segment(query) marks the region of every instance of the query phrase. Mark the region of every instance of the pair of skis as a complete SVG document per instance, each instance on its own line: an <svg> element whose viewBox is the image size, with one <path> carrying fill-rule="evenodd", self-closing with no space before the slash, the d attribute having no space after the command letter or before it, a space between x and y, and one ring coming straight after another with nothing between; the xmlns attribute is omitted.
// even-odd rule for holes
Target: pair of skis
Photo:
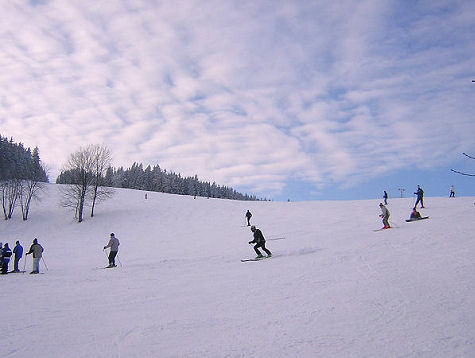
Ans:
<svg viewBox="0 0 475 358"><path fill-rule="evenodd" d="M241 262L248 262L259 261L273 257L271 256L262 256L264 257L260 257L245 259L241 259Z"/></svg>

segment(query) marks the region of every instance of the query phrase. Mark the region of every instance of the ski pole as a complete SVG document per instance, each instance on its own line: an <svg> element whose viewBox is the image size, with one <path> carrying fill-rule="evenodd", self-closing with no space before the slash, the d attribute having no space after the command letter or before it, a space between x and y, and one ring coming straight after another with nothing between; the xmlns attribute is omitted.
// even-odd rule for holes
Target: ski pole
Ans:
<svg viewBox="0 0 475 358"><path fill-rule="evenodd" d="M116 256L119 263L122 268L122 263L121 263L118 253L117 256Z"/></svg>
<svg viewBox="0 0 475 358"><path fill-rule="evenodd" d="M48 266L47 266L43 256L41 258L45 266L47 271L49 271Z"/></svg>
<svg viewBox="0 0 475 358"><path fill-rule="evenodd" d="M23 272L25 272L26 268L27 255L25 255L24 262Z"/></svg>

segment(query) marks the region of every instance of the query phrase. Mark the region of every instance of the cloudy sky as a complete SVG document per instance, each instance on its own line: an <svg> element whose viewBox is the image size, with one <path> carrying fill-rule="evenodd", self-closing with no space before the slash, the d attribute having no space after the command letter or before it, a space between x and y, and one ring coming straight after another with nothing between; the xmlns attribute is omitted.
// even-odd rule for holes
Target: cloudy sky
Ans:
<svg viewBox="0 0 475 358"><path fill-rule="evenodd" d="M42 160L50 167L50 176L53 181L70 153L88 144L105 144L112 150L115 166L130 166L134 162L149 164L233 187L238 190L280 200L344 199L378 197L385 188L395 197L403 187L412 194L418 183L424 186L428 195L448 195L448 187L453 183L462 193L475 195L473 178L452 174L450 168L475 172L475 161L461 155L475 152L475 1L428 1L224 0L86 0L78 1L58 0L0 1L0 134L31 147L38 146Z"/></svg>

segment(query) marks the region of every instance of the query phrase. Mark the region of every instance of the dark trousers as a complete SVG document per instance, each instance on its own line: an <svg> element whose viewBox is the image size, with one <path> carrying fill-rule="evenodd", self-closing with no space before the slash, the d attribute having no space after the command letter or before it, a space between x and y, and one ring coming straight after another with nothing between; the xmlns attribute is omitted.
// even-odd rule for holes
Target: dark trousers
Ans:
<svg viewBox="0 0 475 358"><path fill-rule="evenodd" d="M265 243L259 243L254 246L254 250L255 250L258 256L262 256L261 252L257 249L261 248L265 251L267 255L271 255L271 252L265 247Z"/></svg>
<svg viewBox="0 0 475 358"><path fill-rule="evenodd" d="M19 260L22 258L19 257L15 257L14 260L14 271L19 271L18 264L19 264Z"/></svg>
<svg viewBox="0 0 475 358"><path fill-rule="evenodd" d="M108 257L109 261L109 265L115 266L115 258L117 255L118 251L110 251L110 253Z"/></svg>
<svg viewBox="0 0 475 358"><path fill-rule="evenodd" d="M4 260L3 258L2 262L2 266L1 273L3 274L7 274L8 272L8 268L9 260Z"/></svg>
<svg viewBox="0 0 475 358"><path fill-rule="evenodd" d="M250 226L250 217L245 217L247 218L248 226Z"/></svg>
<svg viewBox="0 0 475 358"><path fill-rule="evenodd" d="M416 204L415 202L414 208L416 208L418 203L420 202L421 204L421 208L425 207L424 206L423 201L423 197L417 197Z"/></svg>

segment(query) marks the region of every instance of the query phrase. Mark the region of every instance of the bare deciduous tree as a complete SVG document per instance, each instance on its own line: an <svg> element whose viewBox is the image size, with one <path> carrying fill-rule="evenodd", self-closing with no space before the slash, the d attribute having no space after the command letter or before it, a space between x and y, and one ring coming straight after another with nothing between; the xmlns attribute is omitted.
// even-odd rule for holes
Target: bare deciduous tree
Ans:
<svg viewBox="0 0 475 358"><path fill-rule="evenodd" d="M62 173L67 173L68 180L68 184L61 189L63 195L61 205L65 207L69 207L75 209L75 217L79 223L83 221L84 206L88 204L86 200L90 197L92 201L91 204L91 218L94 214L94 208L96 203L112 196L113 189L103 187L102 184L105 172L112 161L110 153L107 147L99 145L90 145L85 148L81 148L76 152L70 155L69 159L63 168Z"/></svg>
<svg viewBox="0 0 475 358"><path fill-rule="evenodd" d="M110 152L108 148L104 145L95 145L90 148L92 152L93 168L93 178L91 194L91 217L95 216L94 215L94 210L96 202L100 202L109 198L113 196L114 190L113 188L104 186L104 180L107 169L112 165L112 157Z"/></svg>
<svg viewBox="0 0 475 358"><path fill-rule="evenodd" d="M11 219L18 197L19 190L21 181L18 179L12 179L5 181L0 182L0 189L2 197L2 207L4 215L4 219L7 220Z"/></svg>
<svg viewBox="0 0 475 358"><path fill-rule="evenodd" d="M71 176L71 183L61 189L63 196L61 203L62 206L67 207L71 207L75 209L75 217L79 222L83 222L83 212L86 201L86 195L93 182L93 176L92 172L93 164L93 160L91 152L91 146L84 148L81 147L77 152L71 154L67 162L63 167L63 171L67 171Z"/></svg>
<svg viewBox="0 0 475 358"><path fill-rule="evenodd" d="M455 173L467 176L475 176L475 174L470 174L459 171L452 169L450 170L453 171ZM475 157L469 155L465 153L462 154L469 158L475 160Z"/></svg>

